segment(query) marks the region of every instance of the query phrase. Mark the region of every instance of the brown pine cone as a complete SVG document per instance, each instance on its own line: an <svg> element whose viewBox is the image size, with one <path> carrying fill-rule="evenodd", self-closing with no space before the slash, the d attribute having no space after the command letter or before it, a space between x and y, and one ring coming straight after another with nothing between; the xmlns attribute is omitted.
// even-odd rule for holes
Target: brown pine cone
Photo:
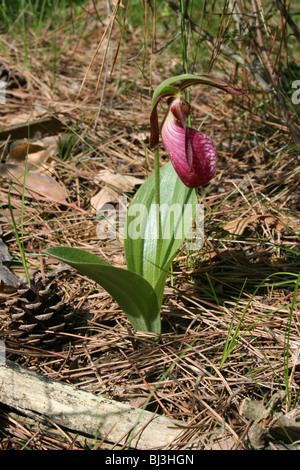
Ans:
<svg viewBox="0 0 300 470"><path fill-rule="evenodd" d="M19 285L16 293L13 298L6 300L4 311L0 312L0 339L12 339L23 344L29 344L48 345L64 339L63 335L57 334L62 331L70 331L74 321L74 312L69 304L64 302L62 298L63 293L57 286L55 281L43 280L41 275L35 275L30 284L22 283Z"/></svg>

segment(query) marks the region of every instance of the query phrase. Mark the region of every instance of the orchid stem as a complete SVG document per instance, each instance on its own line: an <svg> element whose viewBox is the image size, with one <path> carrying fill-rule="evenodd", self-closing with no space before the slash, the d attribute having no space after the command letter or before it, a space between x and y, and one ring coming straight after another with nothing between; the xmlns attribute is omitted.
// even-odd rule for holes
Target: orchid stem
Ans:
<svg viewBox="0 0 300 470"><path fill-rule="evenodd" d="M181 34L182 52L183 72L184 74L188 74L188 47L187 34L185 22L186 6L186 1L182 0L180 2L180 12ZM184 92L184 96L189 103L190 101L190 90L188 89ZM191 117L189 114L188 118L188 122L189 128L191 125Z"/></svg>
<svg viewBox="0 0 300 470"><path fill-rule="evenodd" d="M162 236L161 222L160 211L160 176L159 155L159 151L157 147L154 151L155 173L154 200L157 212L157 219L158 235L156 249L156 255L155 264L157 269L160 269L161 242Z"/></svg>
<svg viewBox="0 0 300 470"><path fill-rule="evenodd" d="M155 204L160 205L160 176L159 157L159 151L157 147L154 151L155 171Z"/></svg>

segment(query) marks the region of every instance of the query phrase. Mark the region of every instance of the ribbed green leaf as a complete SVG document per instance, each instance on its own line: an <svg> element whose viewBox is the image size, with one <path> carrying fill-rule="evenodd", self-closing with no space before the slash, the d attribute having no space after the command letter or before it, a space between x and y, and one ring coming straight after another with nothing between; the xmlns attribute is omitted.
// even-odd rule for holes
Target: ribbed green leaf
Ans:
<svg viewBox="0 0 300 470"><path fill-rule="evenodd" d="M127 316L134 328L138 331L146 331L160 334L160 308L159 308L156 294L148 281L136 273L115 267L97 256L82 250L68 247L61 246L46 249L44 253L62 261L75 268L82 274L93 280L102 286L114 299Z"/></svg>
<svg viewBox="0 0 300 470"><path fill-rule="evenodd" d="M196 212L197 196L195 190L186 187L180 180L170 162L160 169L160 177L161 237L158 237L158 211L154 202L154 175L150 176L135 195L127 211L124 246L127 268L143 277L151 284L157 295L159 306L161 305L164 287L170 265L177 251L190 231Z"/></svg>

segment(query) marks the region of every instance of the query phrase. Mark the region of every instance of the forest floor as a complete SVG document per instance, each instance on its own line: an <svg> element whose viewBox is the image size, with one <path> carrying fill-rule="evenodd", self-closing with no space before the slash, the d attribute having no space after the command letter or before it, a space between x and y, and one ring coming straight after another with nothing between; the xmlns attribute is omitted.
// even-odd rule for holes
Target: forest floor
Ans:
<svg viewBox="0 0 300 470"><path fill-rule="evenodd" d="M20 281L25 275L15 229L21 235L26 263L32 280L39 275L62 295L63 302L75 314L73 327L52 334L58 341L47 346L28 340L21 343L13 334L13 326L0 327L1 337L5 342L7 358L41 374L136 407L142 407L151 392L156 389L146 409L186 423L186 430L177 449L207 449L290 448L299 438L291 437L288 429L278 438L278 421L272 417L261 425L269 431L262 442L253 438L253 419L243 412L246 400L266 406L275 401L277 414L299 422L300 361L299 226L300 197L299 176L299 149L289 126L278 109L243 70L235 85L248 91L243 97L224 97L221 91L202 86L191 88L192 121L195 128L210 113L201 130L214 140L219 159L217 172L210 185L197 191L205 209L204 244L201 250L188 253L183 245L179 251L167 282L162 311L162 335L156 344L146 334L134 332L122 310L101 287L67 266L42 254L44 249L62 244L87 250L120 267L126 268L122 240L99 234L99 199L119 209L119 196L131 199L138 186L135 178L132 188L119 177L136 178L143 182L153 171L154 157L149 147L151 92L163 80L177 73L179 63L167 54L153 54L151 83L135 59L143 54L144 30L129 28L113 71L109 73L120 39L120 27L113 29L109 44L110 58L108 74L105 68L107 36L97 50L106 25L87 14L87 32L80 37L74 32L55 65L55 75L46 55L38 52L51 41L51 31L45 31L27 69L16 44L3 35L1 40L8 48L11 59L0 50L1 62L10 75L10 85L0 115L0 150L2 157L0 198L2 239L12 259L4 264ZM30 441L29 447L36 449L66 449L66 444L29 430L17 422L6 422L3 409L0 416L0 448L20 448ZM26 181L26 192L7 176L8 164L24 167L27 150L28 122L32 147L27 159L38 174ZM20 290L10 290L2 281L0 310L3 320L12 299L22 309ZM163 48L169 40L157 27L155 50ZM227 63L231 73L236 65L223 57L221 75ZM56 38L58 50L65 40L63 33ZM161 165L169 161L162 149ZM67 448L78 448L76 440Z"/></svg>

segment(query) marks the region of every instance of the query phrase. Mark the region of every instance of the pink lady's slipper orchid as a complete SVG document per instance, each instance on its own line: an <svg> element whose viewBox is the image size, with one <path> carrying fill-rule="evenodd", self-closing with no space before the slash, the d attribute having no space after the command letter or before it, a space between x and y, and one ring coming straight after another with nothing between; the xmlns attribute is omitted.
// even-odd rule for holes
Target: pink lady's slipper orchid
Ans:
<svg viewBox="0 0 300 470"><path fill-rule="evenodd" d="M213 143L207 136L197 131L186 126L185 119L190 113L190 105L180 96L173 100L163 123L161 131L161 136L170 159L176 172L182 181L187 187L196 188L206 184L211 180L216 170L217 164L217 153Z"/></svg>
<svg viewBox="0 0 300 470"><path fill-rule="evenodd" d="M151 129L150 146L152 149L157 147L159 142L159 135L157 111L157 105L164 98L168 98L168 102L169 106L162 124L161 131L162 139L172 164L181 181L189 188L196 188L206 184L213 178L217 165L217 153L213 142L205 135L193 129L189 128L186 124L186 118L191 114L191 107L188 102L184 100L181 93L184 89L191 85L199 83L206 84L219 88L237 97L245 92L233 87L227 83L220 79L206 75L201 76L185 75L176 78L184 78L179 89L169 85L170 81L166 81L168 86L160 86L160 92L156 95L151 116Z"/></svg>

